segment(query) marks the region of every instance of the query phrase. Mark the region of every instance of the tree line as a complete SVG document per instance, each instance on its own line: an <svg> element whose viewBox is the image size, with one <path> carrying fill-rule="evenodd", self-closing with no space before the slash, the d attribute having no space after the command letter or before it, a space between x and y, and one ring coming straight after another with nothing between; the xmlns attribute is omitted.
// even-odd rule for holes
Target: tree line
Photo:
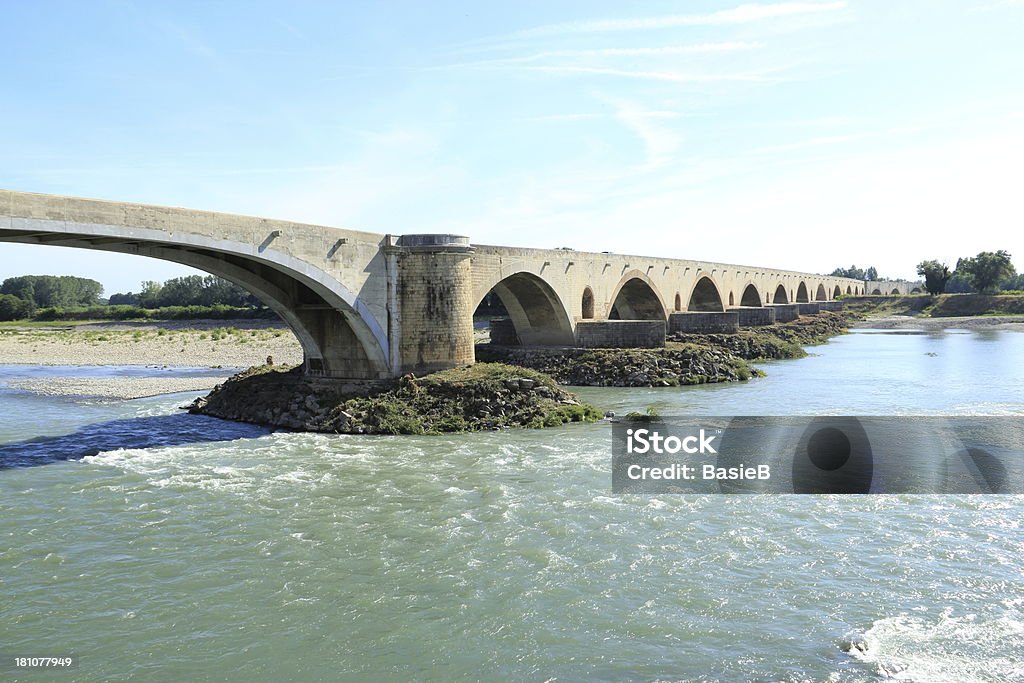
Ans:
<svg viewBox="0 0 1024 683"><path fill-rule="evenodd" d="M841 277L869 281L875 281L880 279L877 270L874 266L864 269L859 268L855 265L852 265L848 268L839 267L832 271L829 275L835 277Z"/></svg>
<svg viewBox="0 0 1024 683"><path fill-rule="evenodd" d="M216 276L193 275L170 279L163 282L143 281L140 292L114 293L106 300L102 299L103 288L99 281L71 276L25 275L5 279L0 285L0 320L15 320L36 317L43 319L63 319L68 312L88 310L90 317L105 317L122 318L134 308L142 311L141 317L146 317L145 311L170 308L188 308L200 316L205 309L217 308L221 314L225 307L263 310L261 302L243 288Z"/></svg>
<svg viewBox="0 0 1024 683"><path fill-rule="evenodd" d="M923 261L917 265L917 273L925 278L925 288L930 294L975 292L984 293L995 293L999 291L1017 291L1024 290L1024 274L1017 274L1008 251L1001 250L994 252L981 252L973 257L966 257L958 259L955 269L951 271L947 264L934 260Z"/></svg>

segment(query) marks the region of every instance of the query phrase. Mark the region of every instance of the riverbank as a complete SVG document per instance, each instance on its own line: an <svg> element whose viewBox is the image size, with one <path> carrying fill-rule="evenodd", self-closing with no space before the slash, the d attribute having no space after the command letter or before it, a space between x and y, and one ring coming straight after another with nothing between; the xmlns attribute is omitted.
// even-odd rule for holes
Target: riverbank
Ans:
<svg viewBox="0 0 1024 683"><path fill-rule="evenodd" d="M908 329L932 331L940 331L946 329L975 330L1003 330L1024 332L1024 315L999 315L930 318L921 316L889 315L891 316L872 316L857 320L851 327L858 329Z"/></svg>
<svg viewBox="0 0 1024 683"><path fill-rule="evenodd" d="M175 321L136 323L115 322L74 325L7 325L0 327L0 363L42 365L150 365L180 367L212 367L241 368L263 364L270 355L277 363L297 364L302 362L302 348L290 330L262 321Z"/></svg>
<svg viewBox="0 0 1024 683"><path fill-rule="evenodd" d="M932 331L946 329L1024 331L1024 295L943 294L936 296L929 295L850 297L843 300L846 310L858 320L851 326L860 329L914 329Z"/></svg>
<svg viewBox="0 0 1024 683"><path fill-rule="evenodd" d="M1010 294L991 295L985 294L942 294L937 295L882 296L848 297L843 299L845 310L857 316L876 317L911 316L926 318L953 318L998 317L1024 317L1024 295Z"/></svg>
<svg viewBox="0 0 1024 683"><path fill-rule="evenodd" d="M198 377L111 377L99 378L77 377L54 377L12 380L5 382L6 387L27 391L44 396L61 396L118 400L129 400L183 392L207 391L230 378L229 374Z"/></svg>
<svg viewBox="0 0 1024 683"><path fill-rule="evenodd" d="M555 426L570 422L592 422L602 418L602 412L557 385L551 377L528 369L495 363L478 363L472 366L437 372L418 379L408 375L396 381L367 383L360 386L305 376L296 370L265 366L251 368L218 386L207 396L197 399L189 408L189 412L232 420L313 432L360 434L429 434L494 430L515 427L537 428Z"/></svg>

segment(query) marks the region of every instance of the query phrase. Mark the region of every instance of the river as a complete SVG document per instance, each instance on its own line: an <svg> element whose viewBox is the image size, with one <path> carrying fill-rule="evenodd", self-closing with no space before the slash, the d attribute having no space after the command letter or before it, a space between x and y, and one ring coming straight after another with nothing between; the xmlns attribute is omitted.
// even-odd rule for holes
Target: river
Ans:
<svg viewBox="0 0 1024 683"><path fill-rule="evenodd" d="M2 387L4 380L67 370L7 365L0 373L0 492L0 654L76 655L79 668L50 676L53 680L524 680L877 681L1024 681L1024 498L1017 496L613 496L610 492L610 429L607 424L439 437L361 437L283 433L186 414L176 409L196 393L120 402L44 397ZM1024 415L1024 334L1004 331L911 333L862 330L814 348L809 358L763 364L769 376L748 383L671 389L582 389L584 398L618 413L655 407L663 414ZM39 673L14 672L1 663L3 680L41 680ZM851 640L868 644L867 652L848 652Z"/></svg>

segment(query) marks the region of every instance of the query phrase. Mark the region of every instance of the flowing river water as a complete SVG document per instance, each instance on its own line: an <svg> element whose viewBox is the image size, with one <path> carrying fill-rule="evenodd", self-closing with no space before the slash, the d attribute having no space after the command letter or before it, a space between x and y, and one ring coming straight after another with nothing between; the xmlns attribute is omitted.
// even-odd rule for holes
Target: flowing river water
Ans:
<svg viewBox="0 0 1024 683"><path fill-rule="evenodd" d="M0 667L1 680L244 680L249 681L412 680L989 681L1024 680L1024 498L1017 496L615 496L610 493L610 428L606 423L549 429L432 437L362 437L284 433L185 414L177 408L196 393L120 402L48 397L3 387L4 380L68 371L24 366L0 366L0 649L2 655L76 655L77 669L41 674ZM1024 333L1006 332L885 333L867 330L836 338L804 359L763 364L769 376L748 383L670 389L581 389L583 398L619 413L655 406L663 415L1024 415Z"/></svg>

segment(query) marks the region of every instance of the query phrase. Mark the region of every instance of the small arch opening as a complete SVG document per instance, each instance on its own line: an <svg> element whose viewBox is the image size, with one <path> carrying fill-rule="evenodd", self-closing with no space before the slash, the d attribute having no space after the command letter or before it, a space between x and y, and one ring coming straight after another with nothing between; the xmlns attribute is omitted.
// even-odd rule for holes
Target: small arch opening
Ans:
<svg viewBox="0 0 1024 683"><path fill-rule="evenodd" d="M594 296L591 288L588 285L583 292L581 306L582 318L586 319L590 319L594 318Z"/></svg>

